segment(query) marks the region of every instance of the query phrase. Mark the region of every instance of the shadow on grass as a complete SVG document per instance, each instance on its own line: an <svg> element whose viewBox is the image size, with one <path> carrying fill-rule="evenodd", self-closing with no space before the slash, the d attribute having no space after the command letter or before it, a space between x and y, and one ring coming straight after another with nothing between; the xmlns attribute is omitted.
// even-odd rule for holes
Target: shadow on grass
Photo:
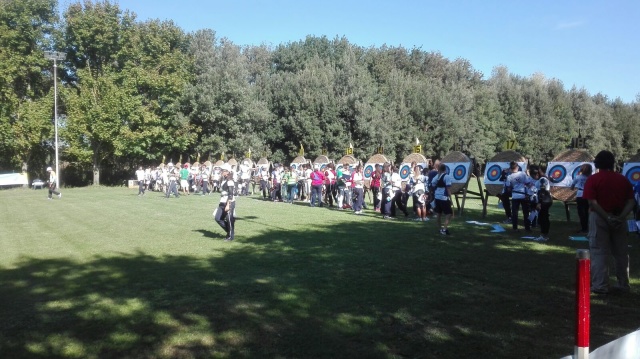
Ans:
<svg viewBox="0 0 640 359"><path fill-rule="evenodd" d="M363 223L355 221L333 226L310 225L306 231L273 230L244 241L239 233L237 243L219 243L217 256L205 257L172 256L156 257L141 253L111 257L97 257L81 263L63 259L45 260L25 258L13 269L0 269L0 317L0 358L46 357L123 358L165 357L170 358L212 357L249 358L389 358L397 357L452 358L482 357L511 358L534 352L533 357L560 357L573 351L573 284L575 264L572 252L565 249L529 250L509 239L497 239L482 231L476 236L433 236L406 222ZM593 312L603 316L592 334L592 341L602 344L636 328L640 319L637 294L593 300ZM203 229L194 230L208 238L220 238L219 234Z"/></svg>

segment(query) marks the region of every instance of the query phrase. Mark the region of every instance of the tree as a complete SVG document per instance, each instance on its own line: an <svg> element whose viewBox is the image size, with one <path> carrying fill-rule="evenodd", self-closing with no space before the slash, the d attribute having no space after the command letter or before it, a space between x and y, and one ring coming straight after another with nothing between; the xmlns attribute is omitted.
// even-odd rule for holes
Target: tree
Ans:
<svg viewBox="0 0 640 359"><path fill-rule="evenodd" d="M3 0L0 7L0 81L0 154L0 166L15 168L19 166L26 171L32 163L41 168L46 158L47 141L52 137L53 127L50 120L53 116L53 94L49 92L52 82L48 71L51 67L50 61L44 58L43 49L50 47L49 37L52 33L57 20L56 11L56 2L52 0Z"/></svg>

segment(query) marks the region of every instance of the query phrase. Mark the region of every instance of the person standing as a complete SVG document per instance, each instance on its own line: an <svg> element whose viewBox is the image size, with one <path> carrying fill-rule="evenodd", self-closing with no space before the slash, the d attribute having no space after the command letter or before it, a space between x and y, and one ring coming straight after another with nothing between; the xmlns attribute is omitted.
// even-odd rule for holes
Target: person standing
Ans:
<svg viewBox="0 0 640 359"><path fill-rule="evenodd" d="M336 174L334 169L334 165L331 163L326 166L324 173L325 177L325 198L324 202L330 206L328 207L333 207L334 201L336 182Z"/></svg>
<svg viewBox="0 0 640 359"><path fill-rule="evenodd" d="M298 177L295 169L292 165L285 174L282 180L286 183L287 189L287 202L293 204L297 194L297 185Z"/></svg>
<svg viewBox="0 0 640 359"><path fill-rule="evenodd" d="M48 199L51 200L52 198L53 193L59 197L57 198L61 198L61 193L57 191L56 190L58 186L58 181L56 172L50 167L47 167L47 171L49 175L48 188Z"/></svg>
<svg viewBox="0 0 640 359"><path fill-rule="evenodd" d="M142 166L140 166L136 172L136 176L139 188L138 196L143 196L145 193L145 172Z"/></svg>
<svg viewBox="0 0 640 359"><path fill-rule="evenodd" d="M318 206L322 207L322 189L325 179L324 175L320 169L319 165L314 165L314 170L311 174L311 199L310 206L315 207L317 201Z"/></svg>
<svg viewBox="0 0 640 359"><path fill-rule="evenodd" d="M529 219L530 206L527 196L527 188L530 188L534 185L532 180L525 172L520 171L518 163L513 160L510 164L510 168L511 174L508 175L506 181L506 186L511 192L511 196L512 200L511 205L511 212L512 226L513 230L518 230L518 212L522 206L523 217L525 229L526 232L531 232L531 222Z"/></svg>
<svg viewBox="0 0 640 359"><path fill-rule="evenodd" d="M274 169L271 174L271 199L275 202L282 201L281 188L282 190L281 182L282 178L279 166L279 164L275 164Z"/></svg>
<svg viewBox="0 0 640 359"><path fill-rule="evenodd" d="M258 170L258 176L260 179L260 189L262 192L264 201L265 199L266 201L268 197L267 195L269 192L269 173L268 168L261 166L260 166Z"/></svg>
<svg viewBox="0 0 640 359"><path fill-rule="evenodd" d="M183 193L183 195L188 195L190 194L189 183L189 178L190 174L189 165L185 164L181 170L179 171L180 181L180 186Z"/></svg>
<svg viewBox="0 0 640 359"><path fill-rule="evenodd" d="M380 212L380 203L381 203L379 195L380 191L380 187L381 183L380 182L382 173L382 169L380 165L376 164L375 166L375 170L372 172L370 186L373 197L373 204L375 212Z"/></svg>
<svg viewBox="0 0 640 359"><path fill-rule="evenodd" d="M381 208L381 213L384 219L391 219L395 218L391 216L391 210L393 205L392 200L393 197L392 192L393 186L391 178L391 166L389 163L385 163L383 167L381 178L382 197Z"/></svg>
<svg viewBox="0 0 640 359"><path fill-rule="evenodd" d="M530 167L529 171L532 178L535 182L532 190L534 194L531 204L535 206L535 208L538 212L537 216L540 227L540 231L541 235L533 240L544 242L548 241L550 228L549 210L553 203L551 199L550 190L550 182L547 177L544 176L542 169L535 165Z"/></svg>
<svg viewBox="0 0 640 359"><path fill-rule="evenodd" d="M221 195L218 206L213 213L215 220L218 224L226 233L225 241L233 241L235 236L235 211L236 205L235 196L236 186L231 169L231 165L225 164L221 165L221 185L220 183Z"/></svg>
<svg viewBox="0 0 640 359"><path fill-rule="evenodd" d="M201 172L200 172L202 183L202 196L207 195L209 194L209 190L208 186L210 174L209 173L209 167L208 169L205 165L201 166Z"/></svg>
<svg viewBox="0 0 640 359"><path fill-rule="evenodd" d="M431 184L431 188L435 188L434 194L435 200L435 211L437 214L437 220L441 235L449 235L448 225L449 225L453 212L450 199L450 188L452 184L452 181L450 176L446 174L446 165L442 163L438 168L438 175L434 176ZM444 225L442 225L441 217L444 213L445 218Z"/></svg>
<svg viewBox="0 0 640 359"><path fill-rule="evenodd" d="M352 179L354 186L354 190L355 198L353 206L354 213L358 215L362 213L364 198L364 176L361 165L357 165L355 171L352 175Z"/></svg>
<svg viewBox="0 0 640 359"><path fill-rule="evenodd" d="M177 168L172 165L174 164L170 164L169 166L168 177L168 185L166 194L166 198L169 198L172 193L177 198L181 197L180 196L178 192L177 183L179 174Z"/></svg>
<svg viewBox="0 0 640 359"><path fill-rule="evenodd" d="M402 211L407 218L408 216L408 212L405 205L403 201L402 180L398 172L398 168L394 168L394 169L391 175L391 179L393 187L393 200L392 198L393 203L391 207L391 216L395 218L396 212L396 207Z"/></svg>
<svg viewBox="0 0 640 359"><path fill-rule="evenodd" d="M571 189L577 189L576 197L577 209L581 227L578 233L588 233L589 202L583 197L584 186L588 178L592 173L592 166L589 164L583 164L580 168L580 172L572 182Z"/></svg>
<svg viewBox="0 0 640 359"><path fill-rule="evenodd" d="M615 157L611 152L604 150L596 155L594 163L598 172L588 177L584 187L583 198L587 199L590 207L588 236L591 258L591 292L598 294L606 294L612 291L630 292L628 247L626 239L627 232L626 219L631 212L635 203L632 186L625 176L613 171L615 163ZM609 286L609 272L608 259L611 254L614 258L617 281L617 285L611 288Z"/></svg>

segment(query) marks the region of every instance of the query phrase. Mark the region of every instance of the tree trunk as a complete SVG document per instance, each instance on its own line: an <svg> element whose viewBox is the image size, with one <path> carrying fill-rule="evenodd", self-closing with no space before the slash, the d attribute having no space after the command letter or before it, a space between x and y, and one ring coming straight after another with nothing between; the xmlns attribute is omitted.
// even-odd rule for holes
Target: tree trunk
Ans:
<svg viewBox="0 0 640 359"><path fill-rule="evenodd" d="M97 156L94 156L93 167L93 185L95 186L99 186L100 184L100 167Z"/></svg>

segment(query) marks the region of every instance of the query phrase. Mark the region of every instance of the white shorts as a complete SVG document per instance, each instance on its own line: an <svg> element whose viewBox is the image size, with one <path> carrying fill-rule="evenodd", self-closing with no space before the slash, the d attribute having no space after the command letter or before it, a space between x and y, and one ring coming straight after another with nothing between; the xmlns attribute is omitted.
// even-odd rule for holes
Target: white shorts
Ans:
<svg viewBox="0 0 640 359"><path fill-rule="evenodd" d="M181 187L186 188L188 188L188 181L186 180L180 180Z"/></svg>

